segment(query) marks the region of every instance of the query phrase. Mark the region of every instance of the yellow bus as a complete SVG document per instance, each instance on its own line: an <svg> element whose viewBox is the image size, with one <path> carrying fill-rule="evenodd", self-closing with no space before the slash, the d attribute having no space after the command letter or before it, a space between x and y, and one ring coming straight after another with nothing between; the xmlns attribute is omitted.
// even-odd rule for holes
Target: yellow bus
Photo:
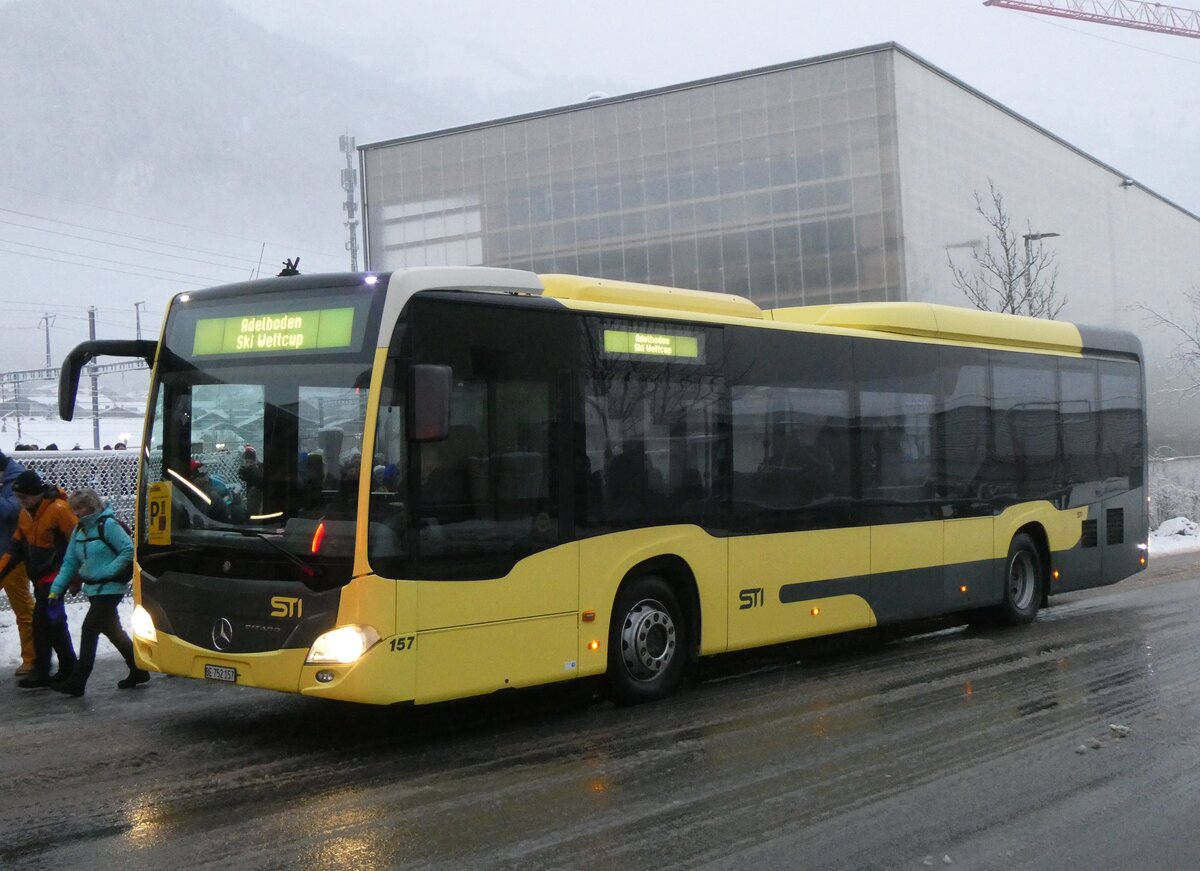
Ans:
<svg viewBox="0 0 1200 871"><path fill-rule="evenodd" d="M1140 343L1130 333L920 303L865 303L765 310L741 296L482 267L280 277L178 295L169 307L159 342L95 341L76 347L63 366L59 411L70 419L81 368L97 354L141 356L153 367L138 486L134 631L138 664L165 673L371 704L426 703L602 675L613 698L628 704L667 696L699 657L944 614L1011 624L1028 623L1053 594L1119 581L1147 565L1146 435Z"/></svg>

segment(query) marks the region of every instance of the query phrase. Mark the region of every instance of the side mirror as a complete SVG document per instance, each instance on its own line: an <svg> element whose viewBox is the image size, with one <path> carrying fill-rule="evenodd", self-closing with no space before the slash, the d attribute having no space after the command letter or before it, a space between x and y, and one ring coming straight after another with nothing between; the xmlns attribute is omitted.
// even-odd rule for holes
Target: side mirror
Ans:
<svg viewBox="0 0 1200 871"><path fill-rule="evenodd" d="M62 365L60 373L58 401L60 418L66 421L72 420L74 412L79 380L84 367L98 356L107 355L141 358L146 361L148 367L153 369L158 349L158 341L142 340L91 340L80 344L68 354Z"/></svg>
<svg viewBox="0 0 1200 871"><path fill-rule="evenodd" d="M409 440L417 442L441 441L448 437L450 424L450 396L452 388L452 370L450 366L423 364L415 364L409 367L408 392L408 418Z"/></svg>

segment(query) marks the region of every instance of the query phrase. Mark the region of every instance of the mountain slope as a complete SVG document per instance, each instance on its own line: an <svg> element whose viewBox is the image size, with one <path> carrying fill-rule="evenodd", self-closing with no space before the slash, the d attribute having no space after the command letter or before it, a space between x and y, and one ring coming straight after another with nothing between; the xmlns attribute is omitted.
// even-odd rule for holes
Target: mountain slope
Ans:
<svg viewBox="0 0 1200 871"><path fill-rule="evenodd" d="M108 0L98 3L63 0L14 0L0 7L0 185L86 201L146 215L214 226L263 238L272 234L340 250L343 236L337 136L345 132L368 138L402 135L440 126L445 115L410 91L331 55L265 31L217 0Z"/></svg>

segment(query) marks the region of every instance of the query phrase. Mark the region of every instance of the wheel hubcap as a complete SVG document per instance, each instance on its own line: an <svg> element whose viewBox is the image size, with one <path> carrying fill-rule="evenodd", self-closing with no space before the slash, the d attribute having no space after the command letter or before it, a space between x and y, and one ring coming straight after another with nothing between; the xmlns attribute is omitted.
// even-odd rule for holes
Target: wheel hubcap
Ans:
<svg viewBox="0 0 1200 871"><path fill-rule="evenodd" d="M630 675L639 680L648 681L658 676L672 661L676 648L676 628L671 617L662 604L655 600L647 599L639 602L628 613L622 626L621 637L622 658Z"/></svg>
<svg viewBox="0 0 1200 871"><path fill-rule="evenodd" d="M1028 552L1023 551L1014 555L1010 565L1008 584L1009 599L1017 610L1026 610L1032 601L1036 586L1036 575L1032 558Z"/></svg>

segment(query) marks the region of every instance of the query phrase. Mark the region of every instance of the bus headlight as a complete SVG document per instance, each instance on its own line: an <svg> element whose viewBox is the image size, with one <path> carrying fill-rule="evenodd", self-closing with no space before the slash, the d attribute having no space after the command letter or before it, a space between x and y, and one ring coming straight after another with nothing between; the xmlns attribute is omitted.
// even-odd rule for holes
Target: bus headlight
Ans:
<svg viewBox="0 0 1200 871"><path fill-rule="evenodd" d="M355 662L380 640L380 634L372 626L347 625L321 635L314 641L306 660L306 664L347 664Z"/></svg>
<svg viewBox="0 0 1200 871"><path fill-rule="evenodd" d="M157 636L153 620L149 612L139 604L133 610L131 617L131 626L135 637L145 641L156 642Z"/></svg>

